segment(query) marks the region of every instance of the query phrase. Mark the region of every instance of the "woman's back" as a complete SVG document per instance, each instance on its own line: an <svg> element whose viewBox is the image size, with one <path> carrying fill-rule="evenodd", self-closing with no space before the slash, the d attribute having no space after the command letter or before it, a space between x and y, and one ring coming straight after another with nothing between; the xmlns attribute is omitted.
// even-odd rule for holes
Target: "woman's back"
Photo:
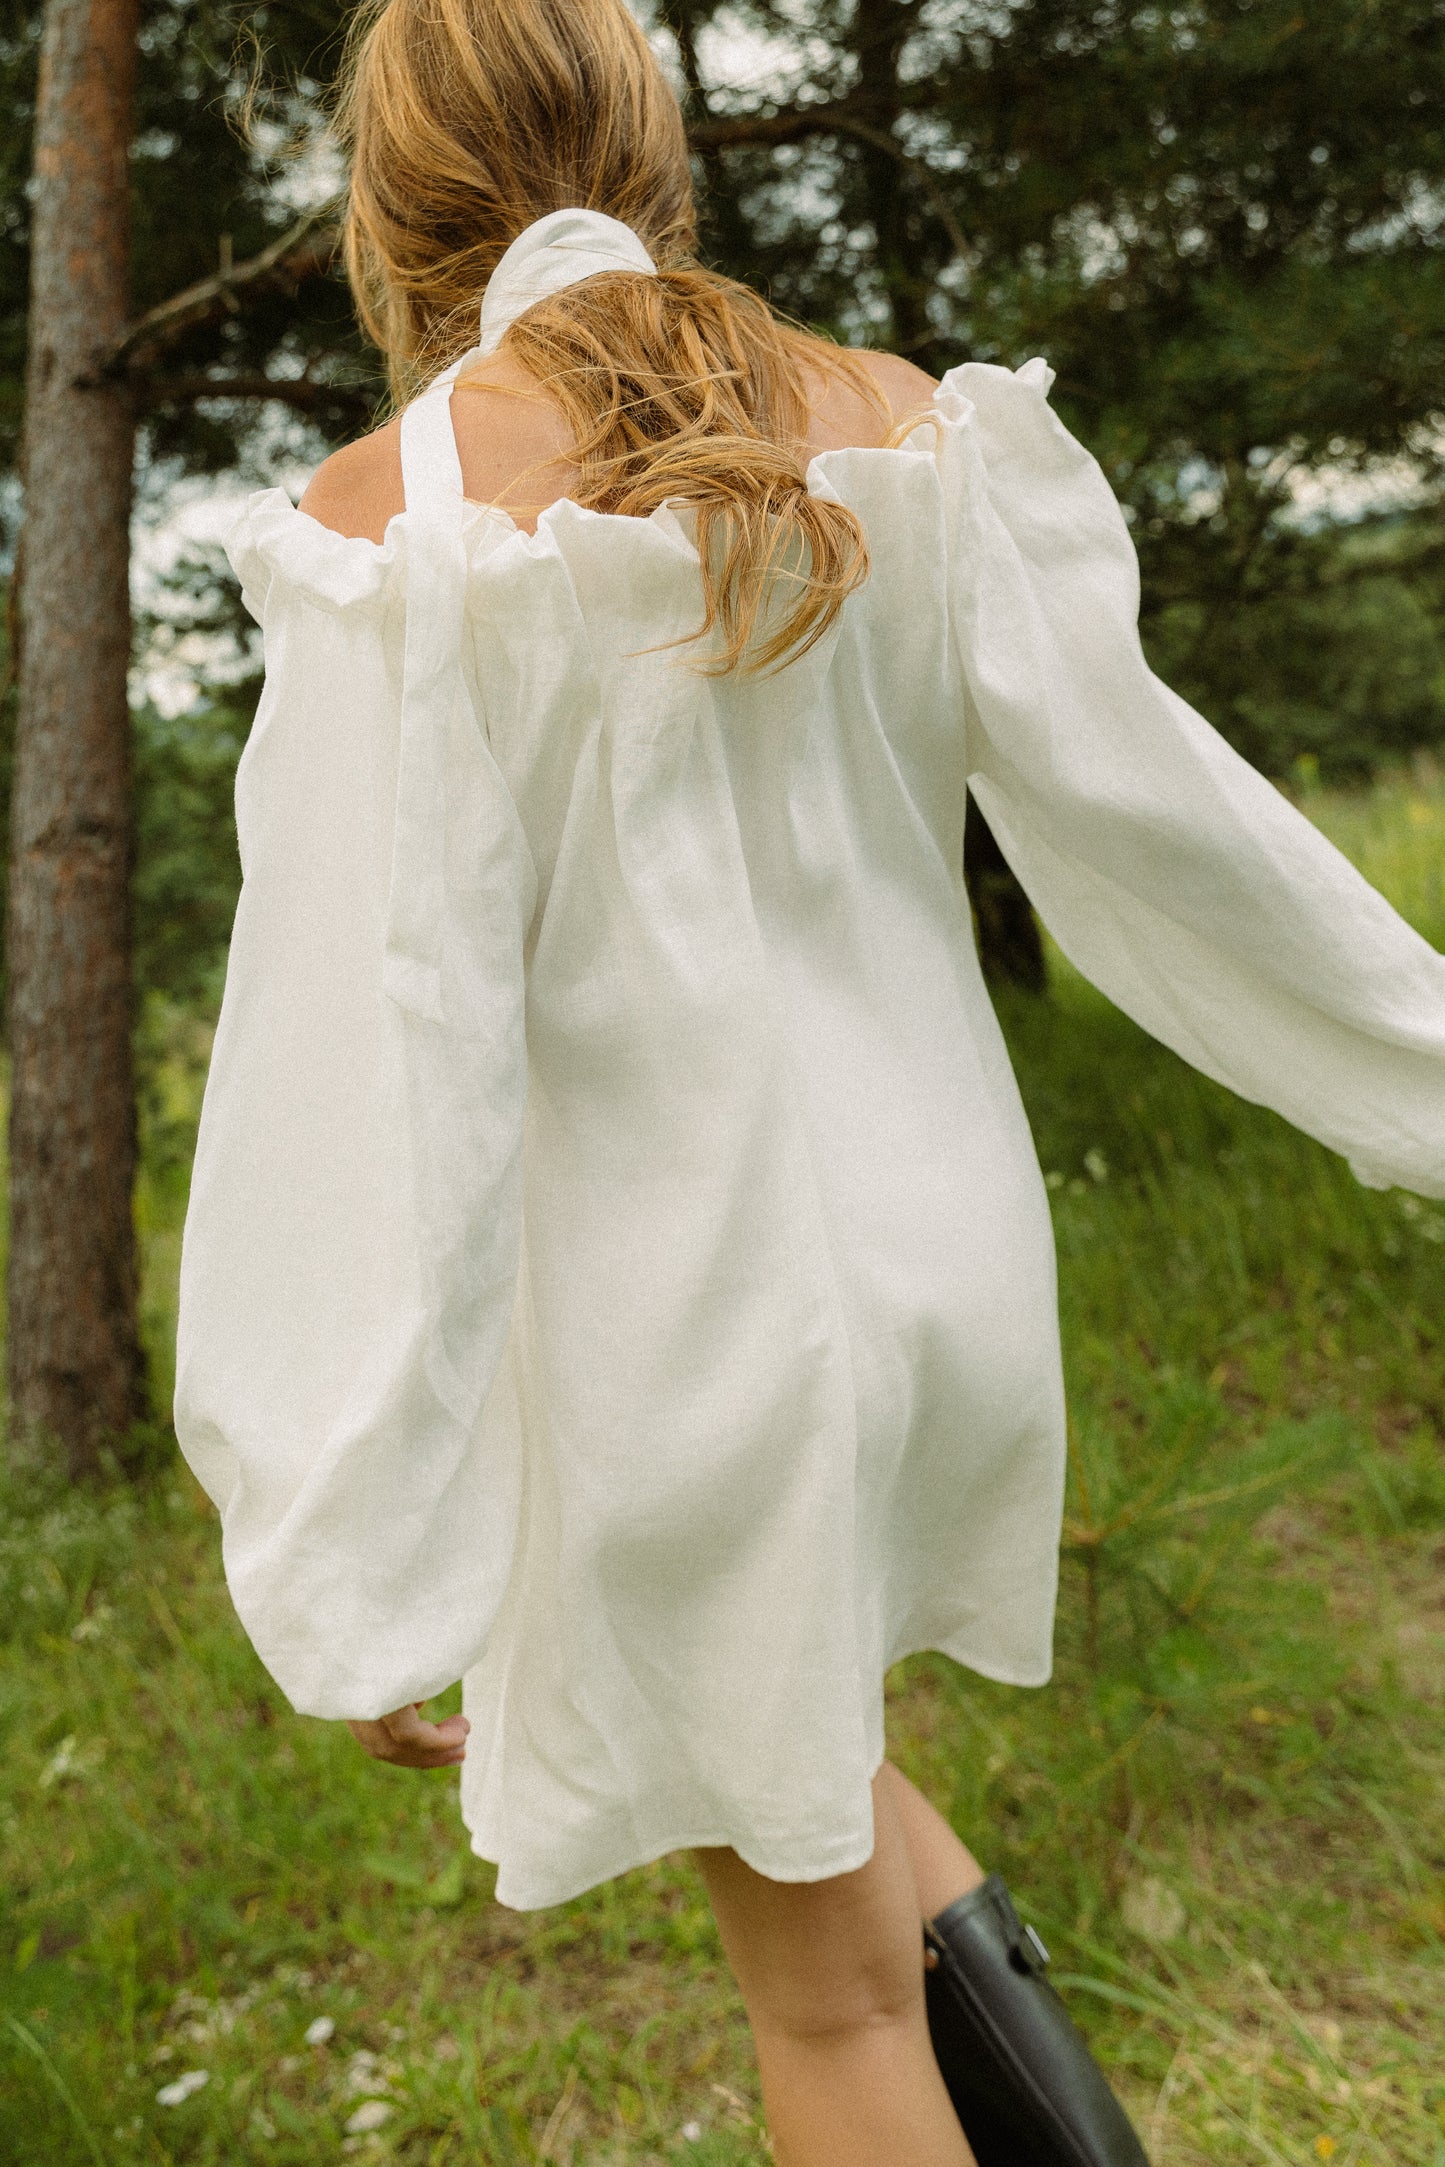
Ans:
<svg viewBox="0 0 1445 2167"><path fill-rule="evenodd" d="M265 1397L284 1376L305 1430L331 1429L327 1375L368 1431L401 1393L415 1458L448 1486L444 1632L480 1741L465 1770L465 1808L482 1846L504 1853L507 1901L551 1902L684 1839L730 1843L785 1878L814 1870L858 1865L870 1845L868 1780L883 1751L876 1680L909 1647L944 1644L996 1676L1044 1674L1053 1528L1033 1493L1057 1490L1060 1434L1048 1216L1019 1101L973 954L960 862L966 775L937 419L885 449L890 420L859 393L819 399L803 453L810 496L844 509L867 537L871 571L802 655L772 673L712 669L721 632L694 641L703 603L695 514L685 502L634 519L557 498L525 525L493 501L568 486L550 413L495 365L483 392L441 384L314 485L338 533L278 498L257 498L232 552L266 630L273 677L237 789L246 882L197 1187L253 1156L275 1118L268 1076L288 1076L290 1202L264 1242L212 1227L231 1308L268 1310ZM301 1481L280 1465L231 1516L233 1569L275 1661L301 1619L314 1544L394 1543L409 1510L388 1475L372 1490L348 1458ZM285 938L296 880L329 894L325 937ZM808 1706L786 1721L742 1680L808 1677ZM796 1834L749 1835L757 1800L786 1797ZM938 1493L960 1421L974 1441L944 1517ZM331 1291L296 1309L275 1275L284 1272ZM900 404L927 378L879 357ZM188 1314L208 1306L192 1244ZM300 1697L331 1691L304 1656Z"/></svg>
<svg viewBox="0 0 1445 2167"><path fill-rule="evenodd" d="M533 531L541 509L575 490L579 474L567 417L530 372L504 350L482 361L453 395L453 416L466 499L474 503L500 505L526 531ZM869 400L852 380L819 367L813 371L807 429L800 449L805 460L816 452L845 446L879 446L899 423L929 407L935 381L902 357L863 351L856 356L876 385L882 404ZM330 457L316 473L301 500L301 509L342 535L382 540L388 520L403 511L404 501L399 418Z"/></svg>

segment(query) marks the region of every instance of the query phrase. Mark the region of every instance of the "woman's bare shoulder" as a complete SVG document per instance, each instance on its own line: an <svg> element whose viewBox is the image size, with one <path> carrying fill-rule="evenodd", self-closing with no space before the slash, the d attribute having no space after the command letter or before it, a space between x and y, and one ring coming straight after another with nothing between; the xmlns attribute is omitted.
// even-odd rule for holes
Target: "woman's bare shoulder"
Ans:
<svg viewBox="0 0 1445 2167"><path fill-rule="evenodd" d="M400 450L400 417L330 455L312 477L300 501L300 510L344 536L382 542L388 521L405 507Z"/></svg>
<svg viewBox="0 0 1445 2167"><path fill-rule="evenodd" d="M566 430L559 410L517 366L499 355L467 377L453 411L467 497L474 501L510 503L522 483L531 502L514 507L520 523L531 526L538 508L563 492L576 477L566 454ZM301 499L300 510L342 535L382 542L389 520L404 510L399 416L329 456L314 474ZM850 359L864 367L883 399L886 415L846 373L821 366L809 437L812 449L878 445L900 424L930 407L937 381L903 357L880 351L849 349Z"/></svg>
<svg viewBox="0 0 1445 2167"><path fill-rule="evenodd" d="M814 450L880 446L901 424L929 409L938 386L935 379L906 359L886 352L863 349L846 349L848 367L830 366L826 349L819 356L818 383L813 395L809 442ZM875 396L871 397L853 373L859 367L870 377Z"/></svg>
<svg viewBox="0 0 1445 2167"><path fill-rule="evenodd" d="M929 408L939 387L938 380L909 360L889 352L859 349L858 358L868 370L888 402L895 424Z"/></svg>
<svg viewBox="0 0 1445 2167"><path fill-rule="evenodd" d="M575 478L575 468L566 457L567 431L560 409L519 365L503 353L469 369L458 383L451 408L466 497L472 502L502 505L530 529L537 510L563 493ZM388 520L405 509L399 418L331 455L314 474L301 501L301 510L341 534L382 542Z"/></svg>

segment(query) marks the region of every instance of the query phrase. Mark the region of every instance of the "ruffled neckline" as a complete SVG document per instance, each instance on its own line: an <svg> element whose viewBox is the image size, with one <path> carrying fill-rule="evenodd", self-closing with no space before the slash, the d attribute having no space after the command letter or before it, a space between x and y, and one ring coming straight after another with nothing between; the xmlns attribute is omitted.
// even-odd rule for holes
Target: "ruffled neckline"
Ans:
<svg viewBox="0 0 1445 2167"><path fill-rule="evenodd" d="M340 610L388 600L404 563L408 525L417 516L407 509L392 515L382 540L342 535L299 508L284 489L274 486L253 492L244 503L225 545L249 608L260 619L272 577L279 575L324 606ZM643 517L597 511L563 496L542 510L533 533L525 530L503 506L464 500L462 533L472 564L500 549L536 557L555 555L568 525L599 522L626 530L629 538L696 564L697 552L691 508L668 502ZM1047 397L1054 372L1038 357L1012 372L967 362L945 373L931 406L896 446L840 446L814 453L805 471L806 487L814 497L844 501L845 469L850 465L934 457L937 427L968 427L975 409L961 379L980 368Z"/></svg>

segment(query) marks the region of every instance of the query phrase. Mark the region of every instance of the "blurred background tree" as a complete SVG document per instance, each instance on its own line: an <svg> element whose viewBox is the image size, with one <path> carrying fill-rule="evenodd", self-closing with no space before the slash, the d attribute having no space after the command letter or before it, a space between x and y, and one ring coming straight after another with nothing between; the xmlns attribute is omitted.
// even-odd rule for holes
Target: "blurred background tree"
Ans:
<svg viewBox="0 0 1445 2167"><path fill-rule="evenodd" d="M936 374L964 358L1014 365L1040 350L1058 371L1054 404L1100 458L1129 513L1144 565L1144 640L1158 669L1268 772L1364 778L1381 762L1445 740L1445 542L1440 491L1445 337L1445 6L1438 1L1210 0L1167 6L1036 0L660 0L649 17L683 92L703 190L705 256L841 338L894 346ZM335 263L333 199L341 177L325 132L325 103L350 9L311 0L280 8L151 0L143 9L131 190L133 327L103 359L136 411L143 515L154 521L176 484L197 476L260 478L367 427L381 397L377 363L358 341ZM135 883L138 996L214 1001L236 873L226 793L255 687L221 567L203 560L182 568L179 604L155 593L140 625L143 662L161 628L189 625L197 697L179 716L137 706L138 863ZM11 3L0 12L0 504L13 546L29 232L28 141L40 7ZM971 871L987 956L1000 974L1038 981L1042 962L1032 922L984 833L970 832Z"/></svg>
<svg viewBox="0 0 1445 2167"><path fill-rule="evenodd" d="M1058 372L1054 404L1099 457L1131 515L1144 567L1144 630L1155 664L1253 759L1278 775L1303 753L1340 778L1445 733L1440 457L1445 288L1439 276L1445 201L1445 8L1428 1L1201 0L1166 6L1051 0L996 6L938 0L859 0L851 7L737 4L726 17L749 24L761 62L772 40L787 97L728 84L716 6L670 0L692 87L693 129L708 173L708 249L801 315L898 348L935 373L964 358L1013 364L1042 351Z"/></svg>
<svg viewBox="0 0 1445 2167"><path fill-rule="evenodd" d="M128 684L132 647L129 577L137 428L146 423L145 470L178 464L209 470L238 448L215 405L256 396L338 423L357 420L356 403L311 373L307 341L266 307L308 282L307 224L293 216L284 272L264 253L235 276L234 233L194 223L197 205L245 216L251 207L235 187L216 197L208 137L225 119L200 10L159 8L143 18L139 0L47 0L42 12L16 15L6 59L33 141L30 184L8 222L7 273L24 272L28 312L20 466L26 501L11 622L15 690L6 925L10 1175L7 1366L12 1449L57 1457L75 1475L91 1473L147 1420L133 1204L137 1168L131 934L135 826ZM199 240L213 250L214 275L148 310L130 277L133 256L153 281L174 281ZM300 91L268 119L274 139L304 152L309 127ZM222 367L196 341L218 329Z"/></svg>

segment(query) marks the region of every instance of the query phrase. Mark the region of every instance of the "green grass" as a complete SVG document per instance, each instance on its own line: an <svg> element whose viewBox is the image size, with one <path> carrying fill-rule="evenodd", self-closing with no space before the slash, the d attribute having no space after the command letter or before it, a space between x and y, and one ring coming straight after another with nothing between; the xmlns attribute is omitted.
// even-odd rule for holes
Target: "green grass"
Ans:
<svg viewBox="0 0 1445 2167"><path fill-rule="evenodd" d="M895 1754L1011 1881L1164 2167L1335 2160L1337 2167L1445 2167L1445 1573L1445 1208L1361 1190L1338 1160L1183 1069L1057 964L1053 997L1006 1013L1056 1207L1075 1446L1055 1684L1036 1694L989 1685L932 1656L902 1666L889 1687ZM395 2159L412 2167L532 2161L741 2163L765 2157L746 2033L689 1863L665 1861L547 1914L512 1915L492 1903L490 1871L465 1853L450 1780L367 1764L342 1729L292 1717L242 1641L220 1584L214 1516L174 1463L136 1493L10 1494L0 1544L0 1842L0 2161L50 2166ZM147 1072L146 1306L162 1387L188 1135L205 1036L188 1018L156 1016ZM1312 797L1308 809L1445 946L1445 790L1425 777L1354 800ZM208 2081L174 2107L157 2092L200 2069ZM346 2126L370 2098L389 2110L373 2129Z"/></svg>

